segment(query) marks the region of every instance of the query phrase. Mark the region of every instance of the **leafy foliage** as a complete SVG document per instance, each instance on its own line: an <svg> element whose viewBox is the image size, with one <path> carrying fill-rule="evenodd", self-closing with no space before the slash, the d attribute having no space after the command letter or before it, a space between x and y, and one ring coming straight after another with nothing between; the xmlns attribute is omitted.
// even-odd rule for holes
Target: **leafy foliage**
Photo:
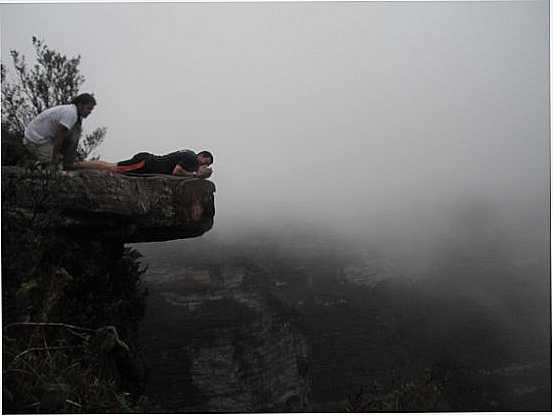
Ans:
<svg viewBox="0 0 553 415"><path fill-rule="evenodd" d="M15 323L4 328L3 346L3 400L5 413L142 413L151 405L145 396L135 396L122 388L116 374L115 363L117 356L121 354L120 345L106 342L105 333L110 332L109 327L93 330L83 327L58 323Z"/></svg>
<svg viewBox="0 0 553 415"><path fill-rule="evenodd" d="M57 412L103 412L107 413L143 412L146 402L142 396L143 369L139 352L133 344L138 322L143 313L146 292L140 284L140 275L145 271L139 262L140 254L133 249L94 241L76 239L59 230L61 217L54 204L63 177L59 171L39 165L28 170L19 180L2 185L2 237L3 377L4 409L9 413L34 412L38 413ZM28 208L23 209L17 204L22 192L30 197Z"/></svg>
<svg viewBox="0 0 553 415"><path fill-rule="evenodd" d="M79 146L77 149L77 159L82 160L86 159L90 155L91 155L95 148L103 141L107 131L107 127L101 127L96 129L91 133L86 135L85 139L80 141ZM99 159L96 155L95 157L91 157L91 159Z"/></svg>
<svg viewBox="0 0 553 415"><path fill-rule="evenodd" d="M25 126L40 113L50 107L69 103L71 99L79 94L79 90L86 78L79 71L80 55L70 58L50 48L42 41L33 36L32 41L35 54L36 62L32 67L28 66L25 56L14 50L10 50L15 76L15 82L9 82L6 66L1 65L2 129L20 139L24 134ZM107 131L105 127L101 127L88 134L81 140L78 151L78 158L85 159L104 139Z"/></svg>
<svg viewBox="0 0 553 415"><path fill-rule="evenodd" d="M22 142L21 137L7 131L6 129L2 128L1 133L1 165L24 165L32 160L35 161L35 157L27 149Z"/></svg>
<svg viewBox="0 0 553 415"><path fill-rule="evenodd" d="M392 382L392 386L385 387L376 381L371 385L366 387L362 387L358 392L349 396L346 408L348 412L421 412L440 411L440 401L444 399L444 390L447 382L447 378L437 378L435 374L430 369L426 369L423 374L414 379L410 380L402 379L399 377Z"/></svg>

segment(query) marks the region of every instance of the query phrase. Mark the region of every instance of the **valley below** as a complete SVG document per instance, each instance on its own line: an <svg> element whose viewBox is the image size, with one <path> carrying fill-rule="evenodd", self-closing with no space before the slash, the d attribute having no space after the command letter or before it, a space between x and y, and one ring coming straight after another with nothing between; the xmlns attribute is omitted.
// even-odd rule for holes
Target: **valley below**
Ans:
<svg viewBox="0 0 553 415"><path fill-rule="evenodd" d="M544 411L551 407L551 379L548 278L542 261L525 261L523 269L492 257L475 261L442 263L432 276L410 276L390 259L362 246L352 245L324 236L307 234L287 240L268 236L249 242L223 242L214 236L191 241L176 241L162 245L137 245L149 270L142 276L149 292L140 340L149 373L146 391L166 412L330 412L429 411Z"/></svg>

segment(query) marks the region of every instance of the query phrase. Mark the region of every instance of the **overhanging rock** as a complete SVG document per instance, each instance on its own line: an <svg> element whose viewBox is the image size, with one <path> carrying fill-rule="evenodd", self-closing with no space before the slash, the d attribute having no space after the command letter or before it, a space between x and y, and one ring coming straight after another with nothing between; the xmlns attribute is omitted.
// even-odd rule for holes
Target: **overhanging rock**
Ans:
<svg viewBox="0 0 553 415"><path fill-rule="evenodd" d="M212 227L215 212L214 201L215 185L208 180L159 175L143 176L134 176L90 170L68 171L54 174L43 171L31 171L16 167L4 166L2 170L2 187L3 207L9 204L14 219L19 215L44 215L55 210L57 219L52 222L52 226L84 237L114 239L123 242L153 242L195 237L202 235Z"/></svg>

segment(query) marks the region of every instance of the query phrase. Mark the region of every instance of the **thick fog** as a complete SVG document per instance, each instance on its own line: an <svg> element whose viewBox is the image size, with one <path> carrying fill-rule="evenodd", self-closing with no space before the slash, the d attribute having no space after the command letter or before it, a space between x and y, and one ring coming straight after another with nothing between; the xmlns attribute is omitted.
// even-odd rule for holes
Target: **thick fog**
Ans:
<svg viewBox="0 0 553 415"><path fill-rule="evenodd" d="M467 242L480 238L477 234L491 227L517 243L517 251L548 256L549 212L549 68L548 3L544 1L516 2L308 3L138 4L13 4L0 6L2 23L2 64L10 64L8 50L15 49L32 59L31 38L35 35L68 56L82 55L81 70L87 79L82 90L94 92L99 105L85 123L85 130L107 125L108 137L97 153L108 161L122 160L141 150L162 154L181 148L208 149L215 154L216 214L213 234L224 235L250 229L274 227L283 231L300 223L320 227L373 243L422 269L445 241L464 232Z"/></svg>

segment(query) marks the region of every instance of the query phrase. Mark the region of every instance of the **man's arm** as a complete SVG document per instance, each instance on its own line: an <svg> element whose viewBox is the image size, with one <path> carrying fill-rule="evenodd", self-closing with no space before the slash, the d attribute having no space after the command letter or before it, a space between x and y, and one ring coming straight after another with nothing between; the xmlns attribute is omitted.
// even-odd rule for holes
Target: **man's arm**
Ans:
<svg viewBox="0 0 553 415"><path fill-rule="evenodd" d="M191 172L183 168L181 165L177 164L174 169L172 173L174 175L190 177L195 177L195 172Z"/></svg>
<svg viewBox="0 0 553 415"><path fill-rule="evenodd" d="M207 166L201 166L198 170L196 176L199 178L208 178L212 175L213 171L212 168L211 168Z"/></svg>
<svg viewBox="0 0 553 415"><path fill-rule="evenodd" d="M63 146L63 143L69 131L63 124L59 124L56 130L54 140L54 144L52 154L52 163L55 164L60 160L61 160L63 156L61 151Z"/></svg>
<svg viewBox="0 0 553 415"><path fill-rule="evenodd" d="M172 174L181 176L190 177L206 178L210 177L212 173L212 169L210 167L204 166L200 167L197 172L191 172L185 169L181 166L177 164L174 169Z"/></svg>

